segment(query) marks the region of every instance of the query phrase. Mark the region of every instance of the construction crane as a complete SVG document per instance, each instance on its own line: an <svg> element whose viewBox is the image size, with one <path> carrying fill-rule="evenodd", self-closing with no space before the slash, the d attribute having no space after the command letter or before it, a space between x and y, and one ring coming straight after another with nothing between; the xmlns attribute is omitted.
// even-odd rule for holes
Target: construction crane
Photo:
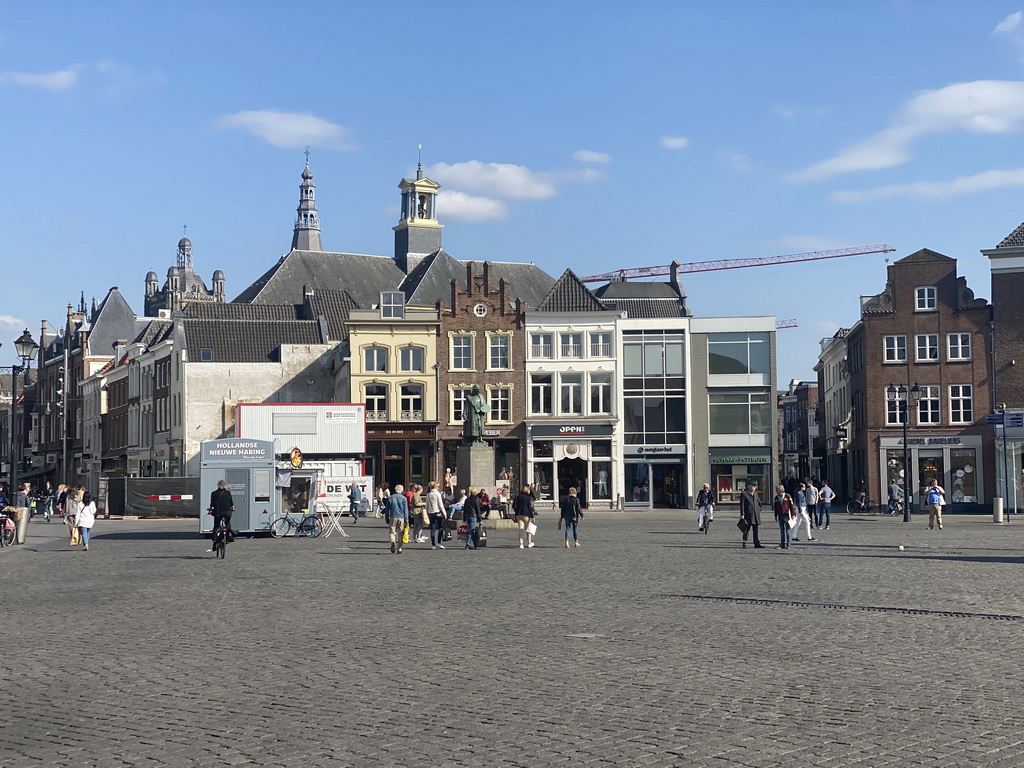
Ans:
<svg viewBox="0 0 1024 768"><path fill-rule="evenodd" d="M798 327L797 319L787 319L785 320L777 320L776 324L776 328L780 329Z"/></svg>
<svg viewBox="0 0 1024 768"><path fill-rule="evenodd" d="M622 282L634 278L661 276L671 274L674 265L680 273L689 273L774 265L879 253L889 253L896 250L887 244L873 245L757 258L716 260L699 262L679 263L672 265L622 269L581 278L581 282Z"/></svg>

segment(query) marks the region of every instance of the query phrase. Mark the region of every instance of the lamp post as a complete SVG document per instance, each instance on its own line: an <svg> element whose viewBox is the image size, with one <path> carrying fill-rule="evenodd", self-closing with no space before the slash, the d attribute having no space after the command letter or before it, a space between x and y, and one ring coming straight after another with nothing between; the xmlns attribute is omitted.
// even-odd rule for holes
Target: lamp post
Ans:
<svg viewBox="0 0 1024 768"><path fill-rule="evenodd" d="M38 349L37 345L26 328L22 336L14 342L16 352L23 364L11 366L12 376L11 408L10 417L10 452L9 456L10 470L10 492L12 500L17 491L18 483L17 473L20 456L21 440L18 439L20 430L16 429L17 397L17 384L20 376L24 376L27 384L30 364Z"/></svg>
<svg viewBox="0 0 1024 768"><path fill-rule="evenodd" d="M890 384L886 389L887 399L891 402L897 402L903 429L903 480L904 502L904 523L911 522L912 510L912 495L910 487L911 475L909 461L908 433L909 399L912 396L916 404L921 398L921 390L917 383L908 391L907 385L897 385Z"/></svg>

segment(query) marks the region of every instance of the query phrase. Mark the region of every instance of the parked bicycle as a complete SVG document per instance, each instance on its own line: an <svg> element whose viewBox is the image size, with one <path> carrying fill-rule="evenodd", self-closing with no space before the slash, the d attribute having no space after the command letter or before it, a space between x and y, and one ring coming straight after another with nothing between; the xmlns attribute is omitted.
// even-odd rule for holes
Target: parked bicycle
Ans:
<svg viewBox="0 0 1024 768"><path fill-rule="evenodd" d="M296 521L289 512L276 517L271 523L269 529L272 536L277 537L292 535L308 536L314 538L320 535L323 529L323 524L320 518L315 514L305 514Z"/></svg>
<svg viewBox="0 0 1024 768"><path fill-rule="evenodd" d="M892 516L902 516L904 513L904 500L901 498L894 498L889 501L888 506L889 514Z"/></svg>
<svg viewBox="0 0 1024 768"><path fill-rule="evenodd" d="M10 546L15 544L16 536L16 525L14 520L5 513L0 512L0 547Z"/></svg>
<svg viewBox="0 0 1024 768"><path fill-rule="evenodd" d="M220 518L220 526L213 532L212 547L215 558L225 559L226 555L226 547L233 539L228 520L224 518Z"/></svg>
<svg viewBox="0 0 1024 768"><path fill-rule="evenodd" d="M848 514L858 514L875 515L878 511L878 504L865 497L864 498L854 499L849 501L846 506Z"/></svg>

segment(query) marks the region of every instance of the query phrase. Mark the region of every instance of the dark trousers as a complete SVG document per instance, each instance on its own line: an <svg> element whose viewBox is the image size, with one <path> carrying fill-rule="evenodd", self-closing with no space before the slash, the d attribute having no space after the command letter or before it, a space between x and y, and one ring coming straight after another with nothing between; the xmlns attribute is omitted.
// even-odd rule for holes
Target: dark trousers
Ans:
<svg viewBox="0 0 1024 768"><path fill-rule="evenodd" d="M817 503L813 504L808 504L807 507L809 517L815 527L818 527L820 524L820 514L818 511L818 504Z"/></svg>
<svg viewBox="0 0 1024 768"><path fill-rule="evenodd" d="M743 543L747 542L748 538L748 534L752 534L753 542L756 547L761 545L759 538L759 525L755 524L751 524L749 529L743 533Z"/></svg>
<svg viewBox="0 0 1024 768"><path fill-rule="evenodd" d="M354 520L358 520L359 514L359 510L360 502L356 501L350 501L350 515Z"/></svg>

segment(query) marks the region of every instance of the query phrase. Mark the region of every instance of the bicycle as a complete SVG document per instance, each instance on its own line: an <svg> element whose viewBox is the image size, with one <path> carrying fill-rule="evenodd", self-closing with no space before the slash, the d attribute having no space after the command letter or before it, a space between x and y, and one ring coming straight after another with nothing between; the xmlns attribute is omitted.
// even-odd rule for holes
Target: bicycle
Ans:
<svg viewBox="0 0 1024 768"><path fill-rule="evenodd" d="M889 501L888 506L890 516L902 516L904 513L904 500L900 498L894 498Z"/></svg>
<svg viewBox="0 0 1024 768"><path fill-rule="evenodd" d="M212 547L215 558L225 559L226 555L226 546L232 539L229 523L227 519L221 517L220 524L217 530L213 532L213 540Z"/></svg>
<svg viewBox="0 0 1024 768"><path fill-rule="evenodd" d="M847 512L851 514L859 513L869 515L876 515L878 511L878 505L866 498L860 499L854 499L849 501L846 506Z"/></svg>
<svg viewBox="0 0 1024 768"><path fill-rule="evenodd" d="M13 519L5 513L0 512L0 547L11 546L15 544L16 536L16 525Z"/></svg>
<svg viewBox="0 0 1024 768"><path fill-rule="evenodd" d="M298 535L316 538L322 532L323 526L321 519L315 514L304 514L298 522L292 519L289 513L284 513L272 521L269 527L271 535L276 538L291 535Z"/></svg>

